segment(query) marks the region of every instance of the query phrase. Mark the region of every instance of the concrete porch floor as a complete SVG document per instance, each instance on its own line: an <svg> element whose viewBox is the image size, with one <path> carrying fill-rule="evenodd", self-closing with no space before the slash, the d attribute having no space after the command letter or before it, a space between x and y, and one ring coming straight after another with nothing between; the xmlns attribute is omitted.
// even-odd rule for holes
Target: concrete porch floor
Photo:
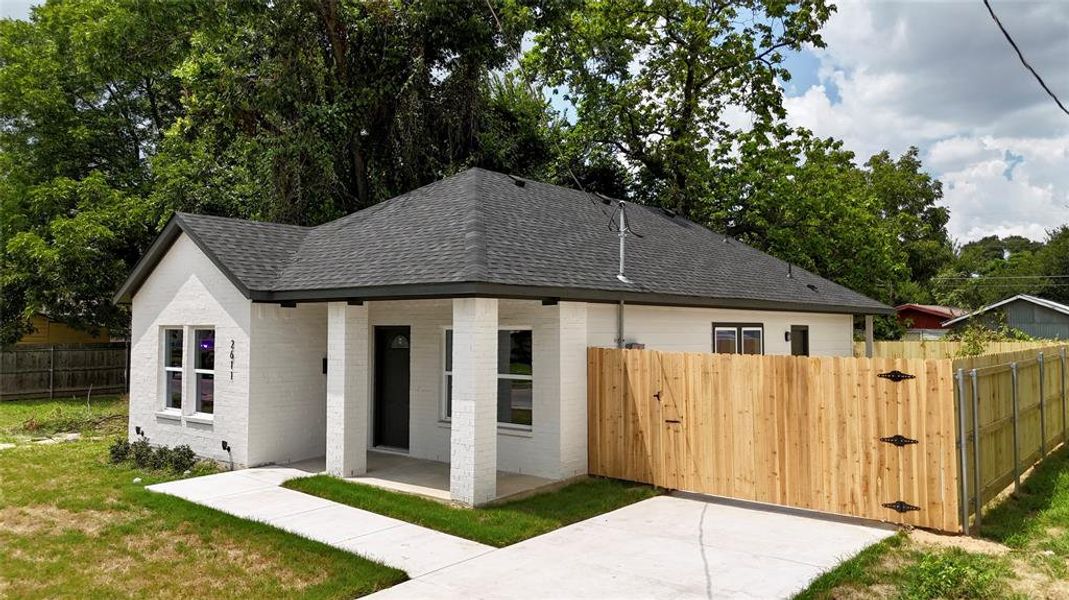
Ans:
<svg viewBox="0 0 1069 600"><path fill-rule="evenodd" d="M449 491L449 478L450 464L413 458L400 454L371 450L367 452L367 474L345 479L355 482L391 490L447 501L451 499ZM555 481L546 478L502 471L497 471L497 500L524 495L534 491L554 485ZM325 472L325 457L320 457L285 465L291 468L317 474Z"/></svg>

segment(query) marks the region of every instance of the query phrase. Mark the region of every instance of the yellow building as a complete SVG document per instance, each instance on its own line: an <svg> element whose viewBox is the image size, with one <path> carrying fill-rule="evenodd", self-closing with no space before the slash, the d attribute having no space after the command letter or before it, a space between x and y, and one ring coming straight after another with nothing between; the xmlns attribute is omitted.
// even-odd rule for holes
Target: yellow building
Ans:
<svg viewBox="0 0 1069 600"><path fill-rule="evenodd" d="M50 318L46 315L38 313L31 317L30 321L34 330L21 338L15 345L32 344L47 344L51 345L68 344L103 343L110 341L110 334L106 328L100 330L96 335L73 328L65 324Z"/></svg>

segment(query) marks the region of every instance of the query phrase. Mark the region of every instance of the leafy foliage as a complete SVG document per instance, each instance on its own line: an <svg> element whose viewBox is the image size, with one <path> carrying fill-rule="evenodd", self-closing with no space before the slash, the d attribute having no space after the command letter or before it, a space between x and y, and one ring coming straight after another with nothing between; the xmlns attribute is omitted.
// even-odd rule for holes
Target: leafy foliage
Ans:
<svg viewBox="0 0 1069 600"><path fill-rule="evenodd" d="M30 21L0 20L0 297L0 345L20 338L36 311L81 328L107 327L121 335L129 315L110 298L173 210L317 225L474 165L573 186L573 175L590 191L675 208L699 222L886 302L929 301L928 280L953 260L939 184L924 171L915 148L895 159L884 151L861 165L837 142L784 126L781 82L789 79L783 53L823 44L819 30L834 9L825 0L702 2L683 0L465 0L450 2L388 0L297 2L179 0L163 3L97 0L73 3L52 0L34 9ZM540 90L532 82L560 95L569 112L561 116Z"/></svg>
<svg viewBox="0 0 1069 600"><path fill-rule="evenodd" d="M173 447L163 446L152 446L147 438L141 438L132 443L122 439L116 439L109 448L109 459L112 464L123 464L129 461L138 468L156 471L169 471L176 474L180 474L192 469L197 465L198 461L196 455L188 445L181 445Z"/></svg>
<svg viewBox="0 0 1069 600"><path fill-rule="evenodd" d="M565 3L564 14L535 35L535 44L526 61L549 86L567 90L566 99L575 105L576 123L569 136L572 156L582 157L594 149L605 155L618 156L628 171L635 173L633 192L636 199L667 205L688 216L712 195L717 165L728 156L740 131L729 123L731 111L740 109L754 121L754 129L762 132L784 116L782 93L775 80L791 78L782 64L784 51L800 49L803 44L824 45L818 31L833 9L822 0L789 1L743 0L732 2L692 2L685 0L574 0Z"/></svg>
<svg viewBox="0 0 1069 600"><path fill-rule="evenodd" d="M110 303L110 297L156 229L160 214L147 198L152 177L146 161L161 140L164 131L181 111L179 81L170 73L187 52L190 27L202 9L198 1L143 3L132 0L91 0L75 3L51 2L34 9L31 22L0 20L0 250L0 294L4 299L0 321L0 343L17 339L27 328L27 318L38 310L82 329L109 326L121 331L128 317Z"/></svg>
<svg viewBox="0 0 1069 600"><path fill-rule="evenodd" d="M924 600L940 598L979 599L996 597L1006 589L1005 578L1010 575L1009 567L999 558L977 554L971 554L958 549L925 554L915 563L904 570L905 583L899 597L905 600Z"/></svg>
<svg viewBox="0 0 1069 600"><path fill-rule="evenodd" d="M1001 313L996 313L989 318L971 318L963 325L956 328L946 335L945 340L963 342L959 351L959 356L977 356L985 354L990 343L1006 341L1028 341L1034 339L1024 332L1008 326L1005 319L1005 315Z"/></svg>
<svg viewBox="0 0 1069 600"><path fill-rule="evenodd" d="M1018 236L999 237L989 236L961 246L956 257L941 273L932 290L936 299L943 303L970 308L978 308L1017 294L1031 294L1061 302L1069 302L1069 279L1064 279L1069 272L1069 226L1062 225L1049 231L1044 242L1037 242Z"/></svg>

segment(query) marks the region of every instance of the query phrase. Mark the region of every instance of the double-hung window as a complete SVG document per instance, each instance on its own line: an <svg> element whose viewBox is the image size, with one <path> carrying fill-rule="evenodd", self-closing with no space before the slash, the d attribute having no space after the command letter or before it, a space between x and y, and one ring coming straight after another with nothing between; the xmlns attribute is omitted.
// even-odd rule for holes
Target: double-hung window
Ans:
<svg viewBox="0 0 1069 600"><path fill-rule="evenodd" d="M185 411L212 415L214 411L214 379L215 329L202 327L169 327L163 329L163 345L162 356L164 409L182 411L187 394L193 394L191 405Z"/></svg>
<svg viewBox="0 0 1069 600"><path fill-rule="evenodd" d="M195 351L195 359L194 372L196 400L195 412L209 414L214 413L214 369L215 347L215 329L194 329Z"/></svg>
<svg viewBox="0 0 1069 600"><path fill-rule="evenodd" d="M500 329L498 334L497 387L497 419L499 424L526 427L530 427L533 422L533 337L531 329ZM453 386L453 331L447 328L445 335L444 380L444 403L443 412L446 419L451 418Z"/></svg>
<svg viewBox="0 0 1069 600"><path fill-rule="evenodd" d="M163 365L164 373L164 406L168 409L181 410L183 393L183 360L184 338L182 329L164 329Z"/></svg>
<svg viewBox="0 0 1069 600"><path fill-rule="evenodd" d="M714 353L745 354L764 354L763 339L763 324L713 323L713 330L712 349Z"/></svg>

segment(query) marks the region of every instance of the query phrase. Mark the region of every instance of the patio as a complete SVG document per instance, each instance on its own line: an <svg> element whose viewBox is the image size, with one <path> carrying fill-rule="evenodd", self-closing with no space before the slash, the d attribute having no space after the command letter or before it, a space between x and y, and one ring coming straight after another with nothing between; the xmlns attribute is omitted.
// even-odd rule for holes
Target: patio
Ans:
<svg viewBox="0 0 1069 600"><path fill-rule="evenodd" d="M450 501L450 464L413 458L400 454L367 450L367 473L359 476L345 478L346 480L400 492L413 494L444 501ZM554 484L553 480L530 475L501 471L497 471L497 494L496 501L528 494ZM315 474L326 473L325 456L286 465L291 468Z"/></svg>

